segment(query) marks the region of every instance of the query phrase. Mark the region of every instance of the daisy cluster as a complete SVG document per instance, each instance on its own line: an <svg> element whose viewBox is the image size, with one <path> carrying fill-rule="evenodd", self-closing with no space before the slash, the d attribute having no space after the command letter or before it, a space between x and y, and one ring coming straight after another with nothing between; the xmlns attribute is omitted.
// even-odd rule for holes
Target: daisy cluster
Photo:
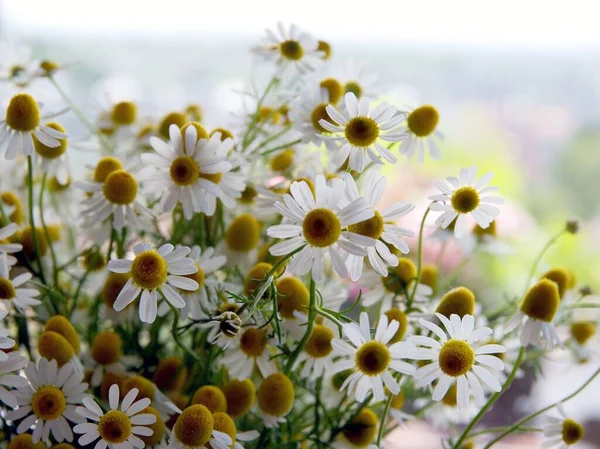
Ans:
<svg viewBox="0 0 600 449"><path fill-rule="evenodd" d="M90 119L61 85L59 63L32 59L28 48L4 43L0 55L0 83L11 90L0 126L0 388L2 448L187 449L212 448L381 448L388 430L416 419L428 420L448 448L472 447L471 434L486 435L478 422L508 387L553 350L574 362L599 362L593 344L598 322L579 310L597 307L589 290L581 287L571 270L559 267L540 272L536 261L525 289L493 307L481 301L480 292L462 284L457 273L443 271L443 251L436 264L423 262L424 247L458 241L467 259L485 251L499 257L511 249L495 233L502 200L489 172L479 176L474 166L432 183L422 219L416 216L410 192L396 190L382 169L393 173L403 160L441 159L440 113L432 104L402 109L385 100L385 89L364 63L333 61L331 45L294 26L279 25L252 49L270 73L269 82L244 93L247 105L219 128L207 129L203 117L211 113L192 103L156 116L129 99L114 99ZM547 446L565 447L579 442L584 428L561 408L546 423ZM56 91L66 106L49 112L31 88ZM73 112L89 135L76 141L60 122ZM496 440L521 428L522 421L495 432ZM68 157L79 150L90 165L76 166ZM561 234L576 234L579 223L570 220Z"/></svg>

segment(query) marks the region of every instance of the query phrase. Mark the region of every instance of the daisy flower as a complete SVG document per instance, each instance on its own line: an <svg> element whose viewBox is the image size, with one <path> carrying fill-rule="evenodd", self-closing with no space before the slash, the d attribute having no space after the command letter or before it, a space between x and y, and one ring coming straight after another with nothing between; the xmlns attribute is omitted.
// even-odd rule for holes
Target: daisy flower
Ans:
<svg viewBox="0 0 600 449"><path fill-rule="evenodd" d="M194 320L199 320L205 317L206 313L202 310L208 305L209 299L207 292L213 292L214 295L220 282L211 275L217 270L224 266L226 262L226 256L220 255L215 255L215 250L211 247L206 248L203 253L199 246L194 245L188 257L193 260L198 270L196 273L186 276L197 282L199 287L195 290L183 290L179 293L183 295L185 302L185 306L180 309L182 319L188 317ZM158 315L163 316L170 310L167 304L163 303L159 306Z"/></svg>
<svg viewBox="0 0 600 449"><path fill-rule="evenodd" d="M14 351L7 354L6 360L0 360L0 401L13 408L17 407L18 403L13 391L12 388L21 388L29 384L25 377L12 373L17 372L26 367L30 360L23 356L18 352ZM10 390L4 387L11 387Z"/></svg>
<svg viewBox="0 0 600 449"><path fill-rule="evenodd" d="M79 415L92 421L76 425L73 430L76 434L82 434L77 442L82 446L86 446L98 440L94 449L131 449L136 448L141 449L145 447L145 443L141 440L140 436L151 436L154 431L148 426L156 422L156 415L149 413L140 413L150 405L150 399L146 398L135 401L139 391L138 389L133 389L126 394L119 407L119 398L120 394L118 385L114 384L109 388L109 411L105 413L92 398L86 397L83 401L84 408L79 406L76 410Z"/></svg>
<svg viewBox="0 0 600 449"><path fill-rule="evenodd" d="M466 315L461 319L457 314L452 314L450 320L440 313L436 313L437 318L443 323L446 332L434 323L424 320L419 320L420 325L431 331L438 337L439 341L430 337L412 335L408 340L417 346L414 360L432 360L433 362L418 369L415 375L416 386L424 387L438 379L432 398L435 402L443 399L454 381L457 383L457 402L460 409L468 408L470 391L472 391L478 405L483 406L485 402L481 381L493 391L498 392L502 389L499 381L489 369L493 371L504 371L504 364L501 359L490 354L502 353L506 351L504 346L496 344L488 344L478 347L474 344L485 337L491 335L492 329L485 327L481 327L474 330L475 320L472 315Z"/></svg>
<svg viewBox="0 0 600 449"><path fill-rule="evenodd" d="M23 248L21 244L15 243L9 243L9 237L15 234L18 229L18 225L15 223L12 223L0 228L0 253L15 253L21 251Z"/></svg>
<svg viewBox="0 0 600 449"><path fill-rule="evenodd" d="M0 61L0 81L6 81L14 83L18 88L25 88L38 74L38 63L31 58L31 48L30 46L9 41L2 41L0 44L0 54L2 54L2 58Z"/></svg>
<svg viewBox="0 0 600 449"><path fill-rule="evenodd" d="M436 108L430 105L424 105L417 108L400 112L407 118L404 124L406 136L399 148L400 153L405 154L408 158L412 158L413 154L417 152L419 161L423 163L425 151L428 148L430 156L434 159L441 159L441 152L436 140L443 139L443 134L437 128L439 120L439 113Z"/></svg>
<svg viewBox="0 0 600 449"><path fill-rule="evenodd" d="M4 308L11 304L22 313L25 309L39 305L42 302L35 298L40 295L37 289L30 288L22 288L23 285L32 278L31 273L23 273L10 280L10 268L8 264L8 259L6 253L0 253L0 295Z"/></svg>
<svg viewBox="0 0 600 449"><path fill-rule="evenodd" d="M584 437L584 427L578 422L567 416L561 402L556 406L561 417L546 416L543 431L545 439L542 444L543 448L567 449L568 447L577 443Z"/></svg>
<svg viewBox="0 0 600 449"><path fill-rule="evenodd" d="M505 332L510 332L516 329L520 332L521 345L525 347L529 344L537 346L545 345L553 351L555 343L562 346L553 321L560 305L560 297L558 287L556 283L548 279L543 278L530 288L521 302L518 313L506 324Z"/></svg>
<svg viewBox="0 0 600 449"><path fill-rule="evenodd" d="M443 193L430 196L430 200L434 201L430 206L431 210L444 212L437 219L435 223L445 229L456 219L454 234L456 238L460 238L465 234L468 214L470 214L481 228L486 229L495 218L499 215L500 211L496 206L504 203L503 199L492 196L481 196L490 192L497 191L497 187L486 186L492 178L492 172L488 172L476 181L477 168L473 166L469 168L462 168L459 177L447 177L448 184L441 180L434 180L434 185Z"/></svg>
<svg viewBox="0 0 600 449"><path fill-rule="evenodd" d="M205 405L195 404L184 409L175 422L169 443L168 449L204 449L208 447L216 449L228 449L233 443L232 439L228 434L217 429L218 422L215 422L215 417Z"/></svg>
<svg viewBox="0 0 600 449"><path fill-rule="evenodd" d="M234 311L225 311L202 326L203 327L209 329L207 340L211 343L216 345L223 349L227 349L230 344L234 342L240 331L242 324L240 317Z"/></svg>
<svg viewBox="0 0 600 449"><path fill-rule="evenodd" d="M386 186L386 178L371 171L367 176L364 197L367 203L367 207L374 210L374 216L367 220L349 226L350 231L376 240L376 246L367 247L368 259L372 267L382 276L388 276L388 265L394 267L398 265L398 257L391 253L386 243L395 247L404 254L409 253L409 246L401 237L410 237L414 235L412 231L395 225L394 221L412 211L415 207L407 202L397 202L380 211L376 209L377 205L381 200ZM346 262L352 281L357 281L362 273L364 256L350 254ZM346 196L350 202L360 198L356 184L351 174L345 173L346 189Z"/></svg>
<svg viewBox="0 0 600 449"><path fill-rule="evenodd" d="M351 92L358 98L364 97L375 98L380 94L378 86L378 81L379 77L377 73L372 72L366 63L351 58L341 63L337 68L332 71L336 78L340 81L343 87L345 93Z"/></svg>
<svg viewBox="0 0 600 449"><path fill-rule="evenodd" d="M333 364L334 349L332 343L335 336L334 331L325 322L318 322L314 324L311 334L296 361L292 370L296 370L299 366L303 365L300 374L303 378L311 377L318 378L322 376L327 368ZM296 312L296 316L299 322L306 324L307 320L306 315Z"/></svg>
<svg viewBox="0 0 600 449"><path fill-rule="evenodd" d="M285 421L287 414L292 410L295 398L295 390L294 385L290 379L284 374L279 372L274 372L265 378L261 383L257 392L257 400L258 406L263 416L265 427L272 428Z"/></svg>
<svg viewBox="0 0 600 449"><path fill-rule="evenodd" d="M374 338L372 338L369 318L367 312L361 312L360 317L360 325L353 323L345 323L342 328L344 336L349 340L333 339L332 344L336 354L342 356L342 360L335 363L331 371L335 373L351 369L357 370L345 380L340 390L347 390L350 395L355 391L356 401L362 402L371 390L375 401L383 401L385 397L384 384L393 395L400 393L400 386L390 371L410 375L415 374L415 368L400 359L413 357L413 346L405 342L398 342L389 344L399 328L399 323L394 320L389 323L386 315L381 316L378 323Z"/></svg>
<svg viewBox="0 0 600 449"><path fill-rule="evenodd" d="M229 173L233 167L227 160L227 155L233 144L233 139L221 140L221 133L215 133L209 138L201 138L195 125L184 127L185 138L182 140L182 132L175 124L169 127L170 140L168 144L155 136L149 140L156 153L145 153L140 158L150 167L143 172L147 192L162 192L160 206L163 212L171 212L177 203L181 203L186 218L190 219L194 212L211 215L215 212L212 204L216 198L220 199L226 207L231 208L235 205L234 199L239 197L246 186L240 184L235 176L231 179Z"/></svg>
<svg viewBox="0 0 600 449"><path fill-rule="evenodd" d="M273 225L266 230L268 236L285 240L272 246L269 252L275 256L284 256L303 247L292 259L288 267L291 273L303 275L311 271L312 278L318 282L324 278L325 253L329 254L335 272L342 277L347 277L348 270L339 252L341 248L348 253L365 256L367 252L364 246L373 246L376 242L372 239L347 230L347 227L373 217L375 212L366 208L365 198L359 198L341 208L341 202L345 189L345 183L341 180L335 180L331 187L327 186L323 175L318 175L316 179L315 196L305 181L293 182L290 187L290 194L284 195L283 202L277 202L275 206L285 219L289 220L290 224Z"/></svg>
<svg viewBox="0 0 600 449"><path fill-rule="evenodd" d="M287 30L281 22L277 23L277 34L269 29L265 29L266 35L261 45L255 48L255 51L263 56L267 59L274 60L279 68L281 76L285 79L297 74L302 74L313 71L322 60L324 52L320 50L318 41L308 34L299 30L297 26L293 24Z"/></svg>
<svg viewBox="0 0 600 449"><path fill-rule="evenodd" d="M302 143L306 144L311 143L320 146L323 141L319 136L323 133L330 134L320 123L320 120L329 120L329 116L326 109L331 103L329 99L329 94L326 88L311 85L302 90L297 97L292 103L290 109L290 115L294 128L301 133Z"/></svg>
<svg viewBox="0 0 600 449"><path fill-rule="evenodd" d="M243 380L251 376L255 366L259 369L261 375L265 377L277 371L275 364L271 358L271 351L275 342L268 337L269 327L248 326L238 332L235 341L228 346L227 350L220 363L228 368L230 376Z"/></svg>
<svg viewBox="0 0 600 449"><path fill-rule="evenodd" d="M48 174L50 179L55 179L59 185L64 186L68 184L70 179L66 155L68 144L67 138L59 138L59 146L51 146L47 145L34 136L34 148L39 160L40 167L42 173ZM46 124L47 127L66 135L66 131L63 126L56 122L51 122Z"/></svg>
<svg viewBox="0 0 600 449"><path fill-rule="evenodd" d="M109 373L124 375L130 368L142 363L140 357L124 355L122 351L123 342L119 334L110 330L104 330L96 334L89 351L89 359L84 361L92 370L90 382L94 388L100 385L104 376Z"/></svg>
<svg viewBox="0 0 600 449"><path fill-rule="evenodd" d="M359 101L353 92L345 93L345 114L332 105L326 106L326 112L333 123L325 119L320 119L319 124L333 135L325 135L320 137L340 145L332 154L332 162L340 168L349 158L349 168L360 172L364 170L367 160L379 165L384 165L379 156L391 163L395 163L398 159L379 141L390 142L397 142L403 138L403 133L399 131L397 127L404 119L403 114L397 114L396 108L383 101L371 111L368 97L361 97Z"/></svg>
<svg viewBox="0 0 600 449"><path fill-rule="evenodd" d="M37 366L30 362L25 369L25 374L30 382L14 391L19 407L7 413L7 420L22 420L17 427L17 433L21 434L27 431L34 425L33 442L47 441L51 433L56 442L73 441L73 435L69 421L75 423L83 422L82 418L76 411L76 405L81 404L84 399L88 384L83 382L84 374L76 371L71 363L67 363L58 369L56 360L49 361L42 357Z"/></svg>
<svg viewBox="0 0 600 449"><path fill-rule="evenodd" d="M185 301L172 287L187 290L197 290L199 286L196 281L185 276L195 274L198 270L192 259L186 257L191 251L189 247L183 246L176 249L170 244L165 244L155 250L148 243L138 243L133 248L134 260L118 259L109 261L108 266L109 270L116 273L129 273L131 277L119 294L113 306L116 311L121 311L141 295L139 307L139 315L142 322L151 323L156 319L159 292L174 307L180 309L185 306Z"/></svg>
<svg viewBox="0 0 600 449"><path fill-rule="evenodd" d="M9 160L14 159L19 151L26 156L32 155L34 151L34 137L40 142L47 146L52 148L61 146L60 139L66 139L68 135L48 126L41 124L41 122L61 114L63 111L56 113L41 115L40 105L29 94L21 93L13 97L7 107L5 120L0 121L0 151L6 149L5 158Z"/></svg>

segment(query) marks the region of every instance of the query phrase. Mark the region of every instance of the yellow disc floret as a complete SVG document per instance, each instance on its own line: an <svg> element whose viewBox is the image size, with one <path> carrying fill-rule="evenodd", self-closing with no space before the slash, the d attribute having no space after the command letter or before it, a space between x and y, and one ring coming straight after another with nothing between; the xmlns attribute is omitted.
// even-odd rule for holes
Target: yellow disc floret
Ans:
<svg viewBox="0 0 600 449"><path fill-rule="evenodd" d="M255 217L247 213L237 216L231 223L225 233L225 240L230 249L240 252L246 253L258 246L260 235L260 226Z"/></svg>
<svg viewBox="0 0 600 449"><path fill-rule="evenodd" d="M282 417L288 414L292 408L295 395L294 386L290 379L284 374L279 372L270 375L263 380L259 387L257 395L258 399L258 404L261 410L266 414L271 416Z"/></svg>
<svg viewBox="0 0 600 449"><path fill-rule="evenodd" d="M80 350L80 341L79 336L77 332L69 320L65 317L61 315L55 315L50 318L46 323L44 327L44 331L52 331L57 333L63 336L71 345L76 354L79 354Z"/></svg>
<svg viewBox="0 0 600 449"><path fill-rule="evenodd" d="M0 194L0 198L5 206L10 206L13 208L13 212L9 216L10 221L18 224L22 224L25 219L24 209L21 200L12 192L7 191ZM0 216L0 221L3 226L7 224L2 221L3 217Z"/></svg>
<svg viewBox="0 0 600 449"><path fill-rule="evenodd" d="M402 340L406 334L407 328L407 318L406 313L397 308L393 308L385 312L389 323L390 323L394 320L399 323L399 327L397 331L392 338L389 343L392 344Z"/></svg>
<svg viewBox="0 0 600 449"><path fill-rule="evenodd" d="M378 211L374 211L374 216L371 218L349 226L348 229L351 232L376 239L380 238L383 232L384 228L384 221L382 216Z"/></svg>
<svg viewBox="0 0 600 449"><path fill-rule="evenodd" d="M344 93L352 93L358 98L362 97L363 93L363 89L360 84L356 81L348 81L344 86Z"/></svg>
<svg viewBox="0 0 600 449"><path fill-rule="evenodd" d="M316 324L313 328L312 332L306 343L304 350L311 358L322 358L328 356L333 351L333 347L331 343L334 337L333 331L324 325Z"/></svg>
<svg viewBox="0 0 600 449"><path fill-rule="evenodd" d="M110 410L101 417L98 423L98 432L103 440L109 443L116 444L125 442L131 434L132 426L129 416L123 412L118 410Z"/></svg>
<svg viewBox="0 0 600 449"><path fill-rule="evenodd" d="M467 373L473 366L475 358L475 354L472 348L466 341L451 339L442 345L439 353L439 357L438 361L441 369L446 375L453 377L458 377Z"/></svg>
<svg viewBox="0 0 600 449"><path fill-rule="evenodd" d="M178 418L173 429L174 437L180 442L189 447L196 448L202 447L209 441L212 435L214 427L214 420L211 412L205 406L196 404L186 408Z"/></svg>
<svg viewBox="0 0 600 449"><path fill-rule="evenodd" d="M138 375L127 378L123 383L123 394L126 395L130 391L136 387L139 391L137 399L147 398L153 401L155 394L155 388L153 383L149 380L141 376Z"/></svg>
<svg viewBox="0 0 600 449"><path fill-rule="evenodd" d="M176 185L183 186L188 186L194 184L200 176L199 168L195 160L189 156L180 156L171 161L170 171L169 171L171 179Z"/></svg>
<svg viewBox="0 0 600 449"><path fill-rule="evenodd" d="M322 248L333 245L341 235L342 229L340 220L336 214L329 209L323 208L318 208L310 211L305 217L302 225L304 237L310 245Z"/></svg>
<svg viewBox="0 0 600 449"><path fill-rule="evenodd" d="M290 149L286 149L276 154L270 161L270 166L273 171L280 172L284 172L291 168L293 164L295 154L294 150Z"/></svg>
<svg viewBox="0 0 600 449"><path fill-rule="evenodd" d="M338 103L344 94L344 88L338 80L334 78L325 78L320 83L320 87L326 90L328 95L329 103L334 104L334 105Z"/></svg>
<svg viewBox="0 0 600 449"><path fill-rule="evenodd" d="M206 385L199 388L193 395L191 403L194 404L200 404L206 407L211 413L224 412L227 410L227 400L225 395L218 387L211 385Z"/></svg>
<svg viewBox="0 0 600 449"><path fill-rule="evenodd" d="M52 421L61 417L66 408L66 398L62 391L55 386L42 386L33 393L31 400L31 404L32 410L37 417L45 421Z"/></svg>
<svg viewBox="0 0 600 449"><path fill-rule="evenodd" d="M436 108L430 105L424 105L412 111L407 118L407 126L412 133L419 137L425 137L434 132L439 121L439 114Z"/></svg>
<svg viewBox="0 0 600 449"><path fill-rule="evenodd" d="M461 318L467 315L473 315L475 308L475 296L470 290L464 287L458 287L451 290L445 294L436 308L435 312L443 315L449 319L452 314L456 314Z"/></svg>
<svg viewBox="0 0 600 449"><path fill-rule="evenodd" d="M163 257L154 250L140 252L134 259L131 266L131 274L133 282L139 287L150 290L156 289L165 283L167 276L167 263Z"/></svg>
<svg viewBox="0 0 600 449"><path fill-rule="evenodd" d="M110 174L118 170L123 170L123 164L119 159L109 156L102 158L96 165L94 170L93 177L94 181L97 182L103 183Z"/></svg>
<svg viewBox="0 0 600 449"><path fill-rule="evenodd" d="M74 350L69 341L60 334L52 331L45 331L40 335L38 342L38 351L42 357L44 357L49 360L56 360L59 367L70 361L74 355Z"/></svg>
<svg viewBox="0 0 600 449"><path fill-rule="evenodd" d="M310 296L309 290L300 279L291 276L281 279L277 284L277 293L278 291L277 302L278 308L280 313L283 318L291 319L295 319L294 314L295 311L306 313L308 307Z"/></svg>
<svg viewBox="0 0 600 449"><path fill-rule="evenodd" d="M292 60L300 60L304 54L304 50L302 46L298 41L294 40L287 40L280 43L279 46L280 53L285 59Z"/></svg>
<svg viewBox="0 0 600 449"><path fill-rule="evenodd" d="M237 379L232 379L223 386L222 390L226 398L227 412L231 417L236 418L243 416L248 412L254 403L256 390L253 382L249 379L245 379L241 381Z"/></svg>
<svg viewBox="0 0 600 449"><path fill-rule="evenodd" d="M223 141L227 139L233 139L234 137L232 133L232 132L227 129L223 128L214 128L210 133L209 137L211 137L216 133L220 133L220 140Z"/></svg>
<svg viewBox="0 0 600 449"><path fill-rule="evenodd" d="M146 425L146 427L150 428L154 433L150 436L145 436L139 435L143 442L145 443L146 447L152 447L158 444L165 436L166 432L166 428L165 423L162 418L160 414L157 410L152 407L148 407L139 413L146 414L151 414L156 417L156 421L152 424Z"/></svg>
<svg viewBox="0 0 600 449"><path fill-rule="evenodd" d="M260 262L254 265L246 277L244 283L244 294L249 296L254 294L255 290L259 288L268 277L269 274L273 267L270 263L264 262Z"/></svg>
<svg viewBox="0 0 600 449"><path fill-rule="evenodd" d="M478 207L480 203L480 199L479 194L475 188L470 186L464 186L455 190L452 195L451 200L451 204L455 211L461 214L466 214L473 211Z"/></svg>
<svg viewBox="0 0 600 449"><path fill-rule="evenodd" d="M19 435L15 435L12 439L8 444L7 449L46 449L45 443L40 442L33 444L32 434L21 434Z"/></svg>
<svg viewBox="0 0 600 449"><path fill-rule="evenodd" d="M321 103L315 107L311 113L311 121L313 126L315 130L319 133L327 132L327 130L320 124L320 120L324 120L330 122L329 116L326 110L328 103Z"/></svg>
<svg viewBox="0 0 600 449"><path fill-rule="evenodd" d="M570 329L572 337L581 345L585 345L596 333L597 324L591 321L574 321L571 325Z"/></svg>
<svg viewBox="0 0 600 449"><path fill-rule="evenodd" d="M265 330L254 327L250 327L244 330L240 338L240 348L243 353L250 357L257 357L261 355L265 349L267 344L267 335Z"/></svg>
<svg viewBox="0 0 600 449"><path fill-rule="evenodd" d="M424 285L431 287L435 291L437 283L438 270L436 264L427 263L423 265L419 282Z"/></svg>
<svg viewBox="0 0 600 449"><path fill-rule="evenodd" d="M10 300L16 297L16 292L12 283L10 280L2 277L0 277L0 300Z"/></svg>
<svg viewBox="0 0 600 449"><path fill-rule="evenodd" d="M345 425L342 431L343 436L354 446L360 448L365 448L373 442L377 434L378 428L378 417L370 408L363 408L353 420Z"/></svg>
<svg viewBox="0 0 600 449"><path fill-rule="evenodd" d="M442 401L444 404L450 407L456 407L457 405L457 385L453 384L448 390Z"/></svg>
<svg viewBox="0 0 600 449"><path fill-rule="evenodd" d="M237 434L237 430L234 422L232 418L227 414L223 412L218 412L213 414L214 426L214 430L222 432L228 435L231 439L234 445L235 445Z"/></svg>
<svg viewBox="0 0 600 449"><path fill-rule="evenodd" d="M6 111L6 124L13 130L21 132L30 132L36 129L40 122L40 112L38 104L29 94L22 93L14 96L10 101Z"/></svg>
<svg viewBox="0 0 600 449"><path fill-rule="evenodd" d="M568 445L572 445L578 442L582 439L584 434L584 430L583 426L576 421L572 419L566 419L562 425L562 438L564 442Z"/></svg>
<svg viewBox="0 0 600 449"><path fill-rule="evenodd" d="M368 147L374 143L379 136L379 127L376 122L372 118L364 116L359 116L351 119L345 126L345 136L350 144L356 147Z"/></svg>
<svg viewBox="0 0 600 449"><path fill-rule="evenodd" d="M127 205L133 203L137 195L138 188L138 184L134 177L128 172L124 170L118 170L109 174L106 179L103 186L103 191L104 195L109 202L119 205Z"/></svg>
<svg viewBox="0 0 600 449"><path fill-rule="evenodd" d="M35 246L33 236L32 227L25 227L21 232L19 240L23 247L23 251L28 258L31 259L35 257ZM37 243L37 248L41 257L45 256L48 250L48 241L46 238L44 230L39 227L35 227L35 235Z"/></svg>
<svg viewBox="0 0 600 449"><path fill-rule="evenodd" d="M48 159L55 159L59 157L64 154L67 149L68 142L67 139L58 139L59 145L55 147L50 147L41 142L34 136L33 138L35 151L42 157ZM58 123L54 122L50 122L45 125L46 126L60 132L64 133L66 132L63 126Z"/></svg>
<svg viewBox="0 0 600 449"><path fill-rule="evenodd" d="M188 127L192 126L196 129L197 141L201 139L208 139L209 136L207 131L206 130L199 122L195 121L185 123L182 127L181 125L181 130L182 138L185 139L185 137L186 131ZM187 149L186 147L186 151L187 153Z"/></svg>
<svg viewBox="0 0 600 449"><path fill-rule="evenodd" d="M136 120L137 116L137 108L136 104L132 102L125 101L115 104L111 112L111 119L114 124L118 126L124 126L133 124Z"/></svg>
<svg viewBox="0 0 600 449"><path fill-rule="evenodd" d="M355 362L357 369L367 376L376 376L387 370L392 359L388 347L379 341L370 341L360 346L355 355Z"/></svg>
<svg viewBox="0 0 600 449"><path fill-rule="evenodd" d="M172 124L176 125L179 129L186 124L187 120L185 114L178 112L172 112L164 116L159 123L158 128L158 132L159 136L165 139L169 139L169 129Z"/></svg>
<svg viewBox="0 0 600 449"><path fill-rule="evenodd" d="M117 297L128 281L131 277L129 273L119 273L109 272L104 283L101 295L102 299L104 303L107 307L112 308Z"/></svg>
<svg viewBox="0 0 600 449"><path fill-rule="evenodd" d="M116 333L110 330L104 330L106 331L99 332L94 339L90 352L95 362L101 365L111 365L119 361L122 351L122 341L120 336Z"/></svg>
<svg viewBox="0 0 600 449"><path fill-rule="evenodd" d="M520 310L525 314L531 318L547 322L552 322L559 306L560 298L558 287L556 283L548 279L543 279L530 288L520 305Z"/></svg>
<svg viewBox="0 0 600 449"><path fill-rule="evenodd" d="M317 50L323 52L323 56L321 57L325 60L328 60L331 56L332 52L331 47L329 43L325 41L319 40L318 43Z"/></svg>
<svg viewBox="0 0 600 449"><path fill-rule="evenodd" d="M565 293L569 287L571 283L571 274L568 269L562 268L554 268L545 273L540 279L548 279L556 283L558 287L559 291L560 298L562 299Z"/></svg>

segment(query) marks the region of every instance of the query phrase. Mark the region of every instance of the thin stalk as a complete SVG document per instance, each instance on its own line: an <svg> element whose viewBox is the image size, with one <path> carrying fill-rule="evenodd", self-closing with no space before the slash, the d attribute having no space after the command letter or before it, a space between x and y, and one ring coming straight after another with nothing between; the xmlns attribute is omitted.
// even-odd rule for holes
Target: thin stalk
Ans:
<svg viewBox="0 0 600 449"><path fill-rule="evenodd" d="M47 173L44 173L42 177L40 192L39 197L38 208L40 212L40 218L46 240L48 244L51 256L53 271L53 279L54 285L58 285L58 278L57 259L52 240L51 240L49 232L44 219L43 208L43 196L45 191L45 187L46 183Z"/></svg>
<svg viewBox="0 0 600 449"><path fill-rule="evenodd" d="M411 294L407 302L407 313L411 310L412 303L417 290L422 271L422 263L423 243L423 239L424 227L426 219L430 211L429 205L424 214L421 222L419 231L418 250L417 256L418 260L417 269L417 274Z"/></svg>
<svg viewBox="0 0 600 449"><path fill-rule="evenodd" d="M39 272L39 276L42 282L46 284L44 273L39 250L39 245L37 233L35 225L34 211L33 205L34 205L33 182L33 162L31 156L27 156L28 170L28 197L29 215L32 239L34 248L35 256L38 266Z"/></svg>
<svg viewBox="0 0 600 449"><path fill-rule="evenodd" d="M377 439L376 443L377 447L380 447L382 438L383 438L385 426L385 422L394 396L390 394L385 404L385 406L381 417L380 424L378 432Z"/></svg>

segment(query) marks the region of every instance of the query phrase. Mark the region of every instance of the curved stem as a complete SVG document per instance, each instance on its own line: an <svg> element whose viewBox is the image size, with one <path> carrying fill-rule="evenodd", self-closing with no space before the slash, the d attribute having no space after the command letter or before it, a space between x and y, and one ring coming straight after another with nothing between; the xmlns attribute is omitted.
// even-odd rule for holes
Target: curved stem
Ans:
<svg viewBox="0 0 600 449"><path fill-rule="evenodd" d="M487 412L500 397L510 386L516 375L525 355L525 347L521 347L519 354L512 371L507 379L502 386L500 391L495 393L489 398L487 402L464 430L460 437L453 447L455 449L459 449L469 435L470 431L474 428Z"/></svg>
<svg viewBox="0 0 600 449"><path fill-rule="evenodd" d="M600 375L600 367L590 376L587 381L576 390L572 393L561 400L550 405L538 411L523 418L517 422L487 444L483 449L489 449L496 443L506 436L511 433L515 430L521 427L521 425L542 414L558 405L558 404L566 402L574 397L578 394L592 382L596 376Z"/></svg>
<svg viewBox="0 0 600 449"><path fill-rule="evenodd" d="M422 263L423 241L423 235L425 222L428 215L430 211L430 206L428 206L422 218L419 231L418 252L417 256L418 260L417 271L417 275L415 279L413 288L410 296L407 302L407 313L411 310L412 303L418 287L422 271Z"/></svg>

